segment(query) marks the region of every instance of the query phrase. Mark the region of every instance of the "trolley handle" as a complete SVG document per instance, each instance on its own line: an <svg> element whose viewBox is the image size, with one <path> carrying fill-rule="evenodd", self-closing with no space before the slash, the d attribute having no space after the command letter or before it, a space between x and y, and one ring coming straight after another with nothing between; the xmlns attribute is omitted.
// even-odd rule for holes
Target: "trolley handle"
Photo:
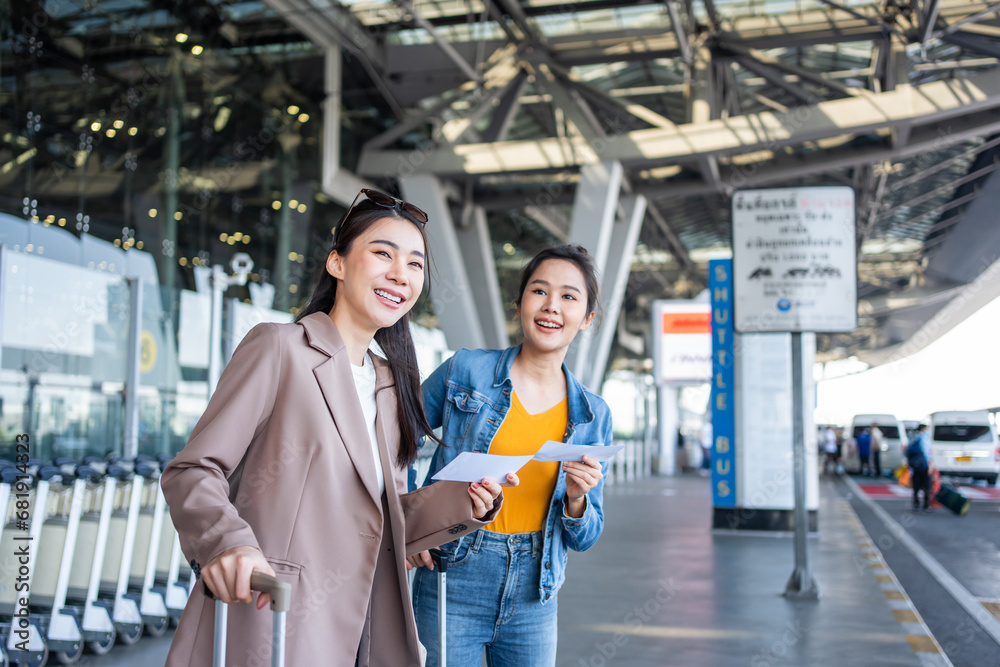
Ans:
<svg viewBox="0 0 1000 667"><path fill-rule="evenodd" d="M289 583L282 581L276 577L254 570L251 575L251 579L250 584L251 590L269 594L271 598L270 607L273 612L286 612L290 609L291 587Z"/></svg>
<svg viewBox="0 0 1000 667"><path fill-rule="evenodd" d="M438 569L442 572L447 572L448 566L448 555L440 549L435 548L430 550L430 554L433 562Z"/></svg>

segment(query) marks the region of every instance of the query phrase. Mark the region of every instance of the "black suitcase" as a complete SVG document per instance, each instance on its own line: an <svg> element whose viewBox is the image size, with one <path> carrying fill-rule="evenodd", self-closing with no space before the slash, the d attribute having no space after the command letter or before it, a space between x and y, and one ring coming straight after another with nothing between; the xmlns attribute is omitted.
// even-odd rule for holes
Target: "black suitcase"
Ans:
<svg viewBox="0 0 1000 667"><path fill-rule="evenodd" d="M963 495L953 487L947 484L941 484L940 488L935 496L936 501L953 512L958 515L963 515L967 513L970 507L971 503L970 499Z"/></svg>

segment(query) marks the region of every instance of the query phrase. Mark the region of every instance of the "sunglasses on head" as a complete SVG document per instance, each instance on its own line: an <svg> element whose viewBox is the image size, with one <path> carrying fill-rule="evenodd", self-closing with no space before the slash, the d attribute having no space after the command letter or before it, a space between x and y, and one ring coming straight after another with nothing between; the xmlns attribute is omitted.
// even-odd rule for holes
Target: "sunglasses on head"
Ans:
<svg viewBox="0 0 1000 667"><path fill-rule="evenodd" d="M374 204L383 208L396 210L406 214L416 222L423 226L428 222L428 214L413 204L377 190L369 188L362 188L343 217L343 222L338 227L334 236L334 245L335 245L341 229L349 218L361 195L363 195Z"/></svg>

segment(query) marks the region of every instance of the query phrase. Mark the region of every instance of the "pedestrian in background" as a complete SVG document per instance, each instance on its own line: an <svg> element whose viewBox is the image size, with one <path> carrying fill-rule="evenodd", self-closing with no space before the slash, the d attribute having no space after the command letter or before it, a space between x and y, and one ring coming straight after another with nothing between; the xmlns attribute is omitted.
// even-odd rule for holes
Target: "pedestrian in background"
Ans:
<svg viewBox="0 0 1000 667"><path fill-rule="evenodd" d="M906 451L907 462L911 470L911 477L913 493L913 511L919 511L920 507L919 494L923 491L923 508L924 512L930 512L931 478L930 474L931 454L926 424L920 424L917 432L908 444Z"/></svg>
<svg viewBox="0 0 1000 667"><path fill-rule="evenodd" d="M836 433L832 427L828 426L823 433L823 447L825 455L823 470L824 474L829 467L833 473L837 473L837 468L840 459L839 454L838 439Z"/></svg>
<svg viewBox="0 0 1000 667"><path fill-rule="evenodd" d="M872 423L870 428L871 444L870 443L872 465L874 470L874 474L877 478L882 476L881 461L881 453L884 446L884 439L882 431L878 428L877 424Z"/></svg>
<svg viewBox="0 0 1000 667"><path fill-rule="evenodd" d="M871 476L871 469L870 460L872 440L871 434L869 429L865 428L861 433L856 436L855 443L857 448L860 466L859 467L859 474L866 476Z"/></svg>

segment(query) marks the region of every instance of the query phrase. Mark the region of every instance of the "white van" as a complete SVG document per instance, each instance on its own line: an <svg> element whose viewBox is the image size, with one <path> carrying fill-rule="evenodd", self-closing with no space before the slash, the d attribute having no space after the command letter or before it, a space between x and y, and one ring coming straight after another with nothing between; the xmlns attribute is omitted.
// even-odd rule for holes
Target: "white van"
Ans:
<svg viewBox="0 0 1000 667"><path fill-rule="evenodd" d="M933 413L930 417L930 442L933 465L938 468L941 474L987 480L990 485L995 485L1000 469L1000 443L994 426L987 411L950 411Z"/></svg>
<svg viewBox="0 0 1000 667"><path fill-rule="evenodd" d="M860 414L854 416L849 430L845 435L845 444L842 463L848 472L860 472L860 463L856 443L857 436L874 423L882 433L883 439L880 457L880 467L883 475L890 475L905 459L905 448L907 443L904 425L892 414ZM871 460L873 469L875 461Z"/></svg>

